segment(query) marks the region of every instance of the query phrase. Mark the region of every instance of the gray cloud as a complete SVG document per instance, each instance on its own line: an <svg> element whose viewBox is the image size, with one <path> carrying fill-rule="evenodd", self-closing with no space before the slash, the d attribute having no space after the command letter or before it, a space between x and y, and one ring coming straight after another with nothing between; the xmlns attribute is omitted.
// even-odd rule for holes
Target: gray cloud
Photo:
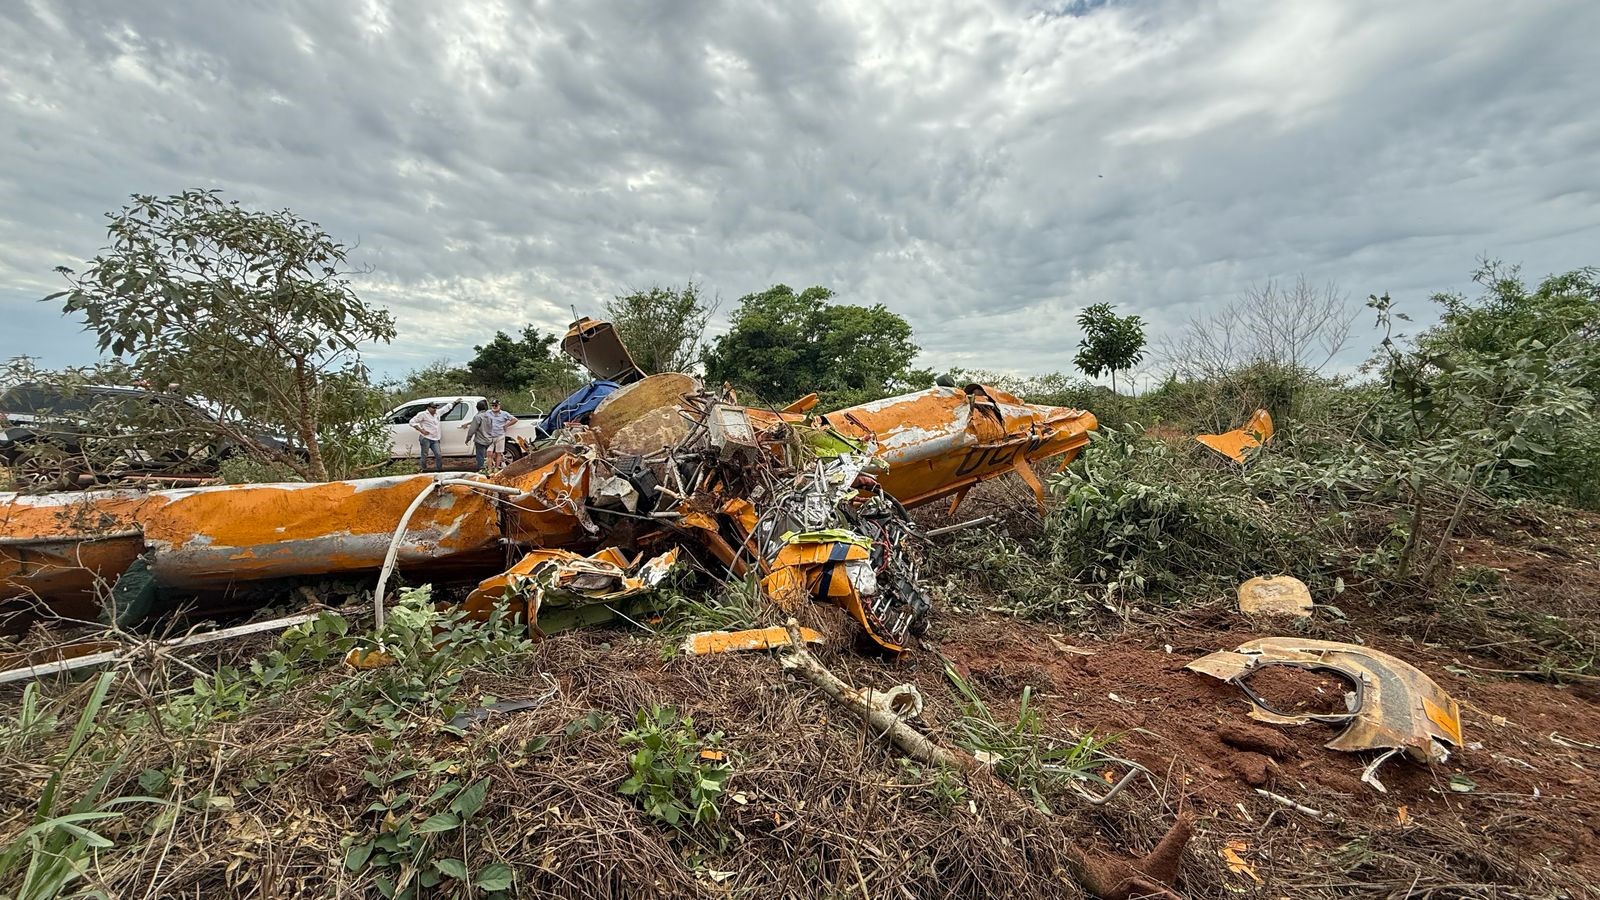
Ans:
<svg viewBox="0 0 1600 900"><path fill-rule="evenodd" d="M370 355L378 368L396 372L441 356L464 359L473 343L528 320L550 329L630 288L695 279L729 300L777 281L832 286L846 302L882 302L913 321L928 364L1040 371L1069 368L1076 310L1104 299L1145 315L1159 331L1268 277L1336 280L1355 295L1390 290L1419 311L1428 292L1462 286L1481 252L1525 263L1532 274L1595 263L1600 226L1593 166L1600 157L1600 67L1585 38L1600 31L1600 7L1582 1L1499 4L1071 2L1048 9L1010 1L922 8L762 3L292 3L269 5L28 0L0 14L0 306L8 315L0 355L29 352L51 363L86 362L93 347L36 298L57 287L50 268L92 257L103 236L100 214L132 194L212 185L251 205L292 208L359 246L362 294L396 310L402 338Z"/></svg>

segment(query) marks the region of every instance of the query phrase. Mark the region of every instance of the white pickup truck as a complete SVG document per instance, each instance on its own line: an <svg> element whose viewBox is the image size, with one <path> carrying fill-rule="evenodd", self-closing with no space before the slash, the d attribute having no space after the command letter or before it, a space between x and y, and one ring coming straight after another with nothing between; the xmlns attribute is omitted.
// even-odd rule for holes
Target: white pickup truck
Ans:
<svg viewBox="0 0 1600 900"><path fill-rule="evenodd" d="M385 418L390 437L390 458L415 460L419 458L419 434L409 423L414 416L426 408L449 403L450 407L441 416L441 452L445 458L475 458L475 450L467 436L467 428L477 411L477 403L487 398L479 396L441 396L414 399L403 404L388 413ZM525 413L506 409L519 420L507 432L507 455L512 461L521 455L523 443L530 444L537 439L537 428L542 416L536 413Z"/></svg>

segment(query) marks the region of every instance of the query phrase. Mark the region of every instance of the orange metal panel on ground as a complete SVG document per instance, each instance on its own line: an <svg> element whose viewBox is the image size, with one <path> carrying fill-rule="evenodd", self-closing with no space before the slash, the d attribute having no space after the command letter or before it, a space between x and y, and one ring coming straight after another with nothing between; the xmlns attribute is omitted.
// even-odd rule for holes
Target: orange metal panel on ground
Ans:
<svg viewBox="0 0 1600 900"><path fill-rule="evenodd" d="M1259 447L1274 435L1274 423L1269 413L1263 409L1258 409L1243 427L1219 434L1205 434L1196 436L1196 441L1240 464L1246 462L1245 451Z"/></svg>

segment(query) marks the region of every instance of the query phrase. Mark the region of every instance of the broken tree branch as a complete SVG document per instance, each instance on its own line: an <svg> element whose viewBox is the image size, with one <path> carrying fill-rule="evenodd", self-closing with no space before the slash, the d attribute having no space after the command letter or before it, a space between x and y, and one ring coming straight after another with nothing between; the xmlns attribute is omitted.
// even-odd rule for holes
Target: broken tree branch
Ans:
<svg viewBox="0 0 1600 900"><path fill-rule="evenodd" d="M943 748L915 730L893 713L870 705L858 690L844 683L823 666L808 652L796 621L790 618L787 628L790 644L779 660L784 668L805 678L866 723L877 736L885 738L908 756L924 764L943 766L965 771L974 771L984 768L972 755Z"/></svg>
<svg viewBox="0 0 1600 900"><path fill-rule="evenodd" d="M998 521L998 517L993 514L980 517L953 524L935 528L924 533L925 537L931 538L992 523Z"/></svg>
<svg viewBox="0 0 1600 900"><path fill-rule="evenodd" d="M1284 796L1264 789L1256 788L1255 792L1259 795L1282 805L1290 809L1316 819L1324 819L1324 813L1316 809L1303 805Z"/></svg>
<svg viewBox="0 0 1600 900"><path fill-rule="evenodd" d="M810 682L869 726L876 736L886 739L908 756L925 764L946 766L974 774L987 774L996 782L992 769L971 755L942 747L910 726L893 713L869 704L858 689L849 686L820 663L806 648L797 621L791 617L786 625L790 643L779 658L784 669ZM1073 879L1099 900L1129 900L1134 897L1182 900L1167 886L1175 880L1182 853L1191 835L1191 821L1182 814L1150 854L1138 861L1112 858L1094 859L1085 851L1069 850L1064 854ZM995 794L1010 801L1014 807L1035 815L1048 815L1007 787Z"/></svg>

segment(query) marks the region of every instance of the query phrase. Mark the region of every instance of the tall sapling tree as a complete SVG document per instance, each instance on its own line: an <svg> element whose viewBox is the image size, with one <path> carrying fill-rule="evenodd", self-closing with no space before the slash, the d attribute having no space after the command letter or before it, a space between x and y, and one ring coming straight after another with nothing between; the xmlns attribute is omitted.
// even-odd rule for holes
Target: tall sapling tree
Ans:
<svg viewBox="0 0 1600 900"><path fill-rule="evenodd" d="M65 314L81 315L102 350L124 360L145 383L213 403L218 413L214 428L243 431L241 424L289 433L305 454L281 453L255 445L306 477L325 481L329 475L321 441L337 417L361 418L369 411L346 401L351 386L369 383L358 349L369 342L393 340L396 328L391 314L363 303L348 284L347 248L316 225L287 210L260 213L222 199L215 190L190 190L166 198L137 194L122 210L108 214L110 243L80 274L61 266L70 288L44 299L63 300Z"/></svg>
<svg viewBox="0 0 1600 900"><path fill-rule="evenodd" d="M1115 315L1112 304L1100 303L1088 307L1078 316L1078 323L1085 333L1074 360L1076 367L1092 378L1107 372L1111 377L1113 393L1116 389L1116 375L1118 371L1126 371L1143 359L1146 340L1142 320L1138 315L1121 316Z"/></svg>

